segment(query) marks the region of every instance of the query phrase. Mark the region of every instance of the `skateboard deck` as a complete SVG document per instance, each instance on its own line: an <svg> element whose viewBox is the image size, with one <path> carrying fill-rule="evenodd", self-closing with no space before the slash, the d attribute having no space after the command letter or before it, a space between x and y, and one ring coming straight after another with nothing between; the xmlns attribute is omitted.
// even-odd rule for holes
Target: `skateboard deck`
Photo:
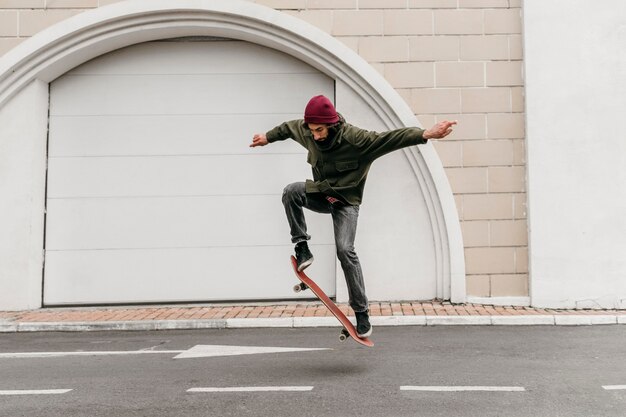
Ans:
<svg viewBox="0 0 626 417"><path fill-rule="evenodd" d="M299 284L294 287L294 291L298 292L309 288L317 297L341 323L343 327L340 337L340 340L344 340L349 336L358 343L368 347L373 347L374 343L370 339L358 337L355 327L345 315L329 297L324 292L317 284L302 271L297 271L297 262L294 256L291 256L291 260L294 271L301 282L301 284Z"/></svg>

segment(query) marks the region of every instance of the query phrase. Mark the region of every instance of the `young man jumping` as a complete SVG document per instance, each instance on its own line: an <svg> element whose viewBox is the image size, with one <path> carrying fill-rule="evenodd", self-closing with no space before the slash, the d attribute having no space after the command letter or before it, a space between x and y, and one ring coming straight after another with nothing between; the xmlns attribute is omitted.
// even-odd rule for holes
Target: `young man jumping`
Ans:
<svg viewBox="0 0 626 417"><path fill-rule="evenodd" d="M282 198L291 232L291 239L294 244L298 270L302 271L314 262L307 241L312 237L308 236L303 207L316 212L332 214L337 255L344 273L349 295L349 303L355 314L357 322L357 332L360 337L368 337L372 332L369 317L368 303L360 263L354 248L358 215L368 171L374 160L388 153L405 147L426 143L428 139L440 139L450 134L457 121L443 121L426 130L414 127L398 129L381 133L364 130L346 123L327 97L320 95L312 98L306 106L303 119L285 122L264 134L254 134L251 147L264 146L270 143L291 138L308 150L308 162L312 167L313 179L290 184L285 187Z"/></svg>

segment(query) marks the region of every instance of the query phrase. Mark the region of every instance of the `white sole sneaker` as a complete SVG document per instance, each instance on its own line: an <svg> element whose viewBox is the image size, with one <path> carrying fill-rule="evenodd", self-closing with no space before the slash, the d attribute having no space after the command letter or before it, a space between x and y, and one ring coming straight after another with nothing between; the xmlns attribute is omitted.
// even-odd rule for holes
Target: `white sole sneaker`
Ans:
<svg viewBox="0 0 626 417"><path fill-rule="evenodd" d="M298 271L301 272L312 264L314 260L313 257L308 260L304 262L300 265L298 267Z"/></svg>
<svg viewBox="0 0 626 417"><path fill-rule="evenodd" d="M361 338L365 338L370 336L372 333L373 328L371 326L369 330L369 331L364 334L358 334L357 332L357 336Z"/></svg>

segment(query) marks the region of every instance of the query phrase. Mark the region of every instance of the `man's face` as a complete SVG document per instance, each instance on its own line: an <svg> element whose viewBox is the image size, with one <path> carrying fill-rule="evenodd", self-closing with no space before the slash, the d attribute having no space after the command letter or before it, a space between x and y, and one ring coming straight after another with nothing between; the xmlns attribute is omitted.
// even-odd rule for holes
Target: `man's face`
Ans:
<svg viewBox="0 0 626 417"><path fill-rule="evenodd" d="M315 141L323 141L327 139L328 135L328 126L325 124L318 124L310 123L309 122L308 127L312 133Z"/></svg>

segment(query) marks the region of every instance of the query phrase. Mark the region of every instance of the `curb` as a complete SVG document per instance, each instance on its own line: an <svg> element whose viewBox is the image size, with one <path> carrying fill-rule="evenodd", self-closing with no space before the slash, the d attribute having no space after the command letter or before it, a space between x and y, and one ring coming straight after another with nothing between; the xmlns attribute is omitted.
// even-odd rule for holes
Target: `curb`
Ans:
<svg viewBox="0 0 626 417"><path fill-rule="evenodd" d="M0 322L0 333L59 331L64 332L106 331L143 331L166 330L221 329L264 328L299 328L322 327L341 327L334 317L295 317L293 318L241 318L201 320L111 321L95 322ZM501 325L540 325L577 326L626 324L626 315L558 315L488 316L374 316L370 317L372 325L381 327L406 326L476 325L480 326Z"/></svg>

